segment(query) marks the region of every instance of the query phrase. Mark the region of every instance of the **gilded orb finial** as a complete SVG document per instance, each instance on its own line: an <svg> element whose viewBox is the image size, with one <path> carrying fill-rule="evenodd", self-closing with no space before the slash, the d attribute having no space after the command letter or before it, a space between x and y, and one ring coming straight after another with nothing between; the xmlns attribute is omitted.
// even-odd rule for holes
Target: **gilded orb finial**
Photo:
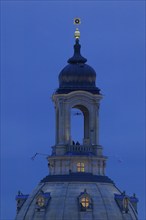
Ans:
<svg viewBox="0 0 146 220"><path fill-rule="evenodd" d="M78 39L80 38L80 32L78 28L76 28L74 35L75 38ZM75 26L76 25L80 25L81 23L81 22L80 18L75 18L74 21Z"/></svg>

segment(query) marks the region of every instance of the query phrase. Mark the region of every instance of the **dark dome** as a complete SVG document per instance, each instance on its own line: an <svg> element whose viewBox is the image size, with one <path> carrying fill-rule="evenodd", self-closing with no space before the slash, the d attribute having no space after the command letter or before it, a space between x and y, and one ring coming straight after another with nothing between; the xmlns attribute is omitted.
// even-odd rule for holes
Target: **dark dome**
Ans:
<svg viewBox="0 0 146 220"><path fill-rule="evenodd" d="M68 62L69 64L63 68L59 75L59 89L55 92L58 93L68 93L72 91L78 90L82 90L91 92L92 93L99 94L99 90L100 91L96 86L95 81L96 83L96 73L94 69L90 66L84 63L88 60L87 59L81 56L80 51L81 45L80 47L79 41L77 38L76 43L74 46L74 53L73 57L68 60Z"/></svg>
<svg viewBox="0 0 146 220"><path fill-rule="evenodd" d="M93 68L86 64L78 63L76 64L70 64L65 67L61 72L59 76L59 83L60 87L67 87L65 86L74 87L79 87L77 86L85 87L89 87L93 86L95 87L96 74Z"/></svg>

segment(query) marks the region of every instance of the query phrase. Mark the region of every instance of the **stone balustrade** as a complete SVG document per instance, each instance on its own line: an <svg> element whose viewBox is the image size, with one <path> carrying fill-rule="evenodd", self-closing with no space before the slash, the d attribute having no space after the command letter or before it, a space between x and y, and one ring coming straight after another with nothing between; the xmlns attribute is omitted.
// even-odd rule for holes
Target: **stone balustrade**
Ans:
<svg viewBox="0 0 146 220"><path fill-rule="evenodd" d="M68 145L67 147L66 145L66 150L67 152L82 153L82 154L87 153L91 153L95 155L97 154L97 148L96 150L97 146L95 149L95 146L80 145Z"/></svg>

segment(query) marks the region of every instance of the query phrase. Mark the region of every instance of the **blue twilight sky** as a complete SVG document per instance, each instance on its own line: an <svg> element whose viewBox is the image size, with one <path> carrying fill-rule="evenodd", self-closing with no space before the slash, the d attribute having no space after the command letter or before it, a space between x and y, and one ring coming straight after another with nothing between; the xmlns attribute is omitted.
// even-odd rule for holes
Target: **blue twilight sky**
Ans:
<svg viewBox="0 0 146 220"><path fill-rule="evenodd" d="M19 189L24 193L30 193L43 177L48 174L47 162L45 156L38 156L33 162L30 158L37 152L46 154L50 154L51 148L55 141L55 121L54 106L51 99L51 95L58 86L58 75L61 70L67 63L67 59L72 56L74 40L73 36L75 28L73 22L73 17L80 17L82 23L80 27L81 35L80 42L82 46L81 51L83 56L89 59L87 63L95 69L97 74L97 85L101 90L104 97L101 103L100 112L100 143L104 148L104 155L108 155L107 170L106 174L111 178L122 191L125 190L128 195L132 195L134 191L140 200L138 205L139 215L139 220L145 220L145 183L145 131L144 127L145 79L144 65L145 59L145 49L144 45L145 39L145 10L144 1L66 1L8 1L6 0L1 2L1 59L2 63L1 72L1 115L2 135L1 144L1 203L2 209L0 220L13 220L16 208L15 201L15 195ZM82 128L82 116L74 116L74 112L72 115L72 135L74 139L81 140Z"/></svg>

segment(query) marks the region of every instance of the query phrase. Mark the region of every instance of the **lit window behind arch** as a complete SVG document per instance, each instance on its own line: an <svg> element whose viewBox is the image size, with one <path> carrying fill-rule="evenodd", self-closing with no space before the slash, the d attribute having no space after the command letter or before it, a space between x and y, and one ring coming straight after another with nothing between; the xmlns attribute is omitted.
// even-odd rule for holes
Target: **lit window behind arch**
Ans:
<svg viewBox="0 0 146 220"><path fill-rule="evenodd" d="M77 165L77 172L85 172L85 166L83 162L78 162Z"/></svg>

